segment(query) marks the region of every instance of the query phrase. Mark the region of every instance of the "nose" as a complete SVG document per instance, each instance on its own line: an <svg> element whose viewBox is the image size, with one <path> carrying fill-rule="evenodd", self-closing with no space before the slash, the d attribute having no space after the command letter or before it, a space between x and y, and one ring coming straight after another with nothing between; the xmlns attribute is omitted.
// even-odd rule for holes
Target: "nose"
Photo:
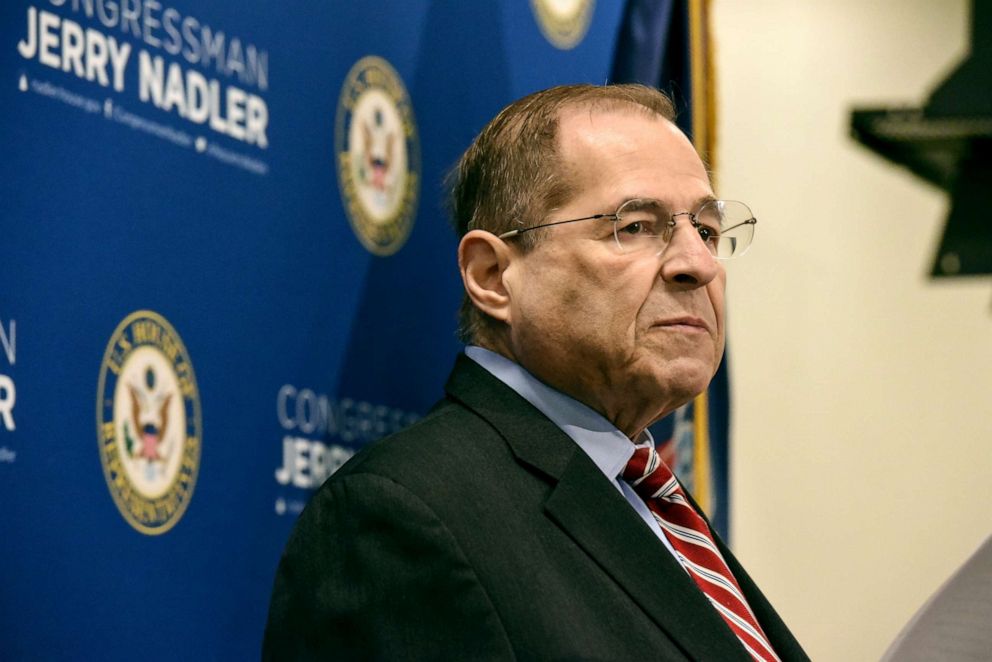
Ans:
<svg viewBox="0 0 992 662"><path fill-rule="evenodd" d="M692 289L705 286L714 279L722 268L715 257L708 248L692 223L688 214L674 214L676 223L669 241L660 254L661 259L660 276L666 283L676 285L684 289Z"/></svg>

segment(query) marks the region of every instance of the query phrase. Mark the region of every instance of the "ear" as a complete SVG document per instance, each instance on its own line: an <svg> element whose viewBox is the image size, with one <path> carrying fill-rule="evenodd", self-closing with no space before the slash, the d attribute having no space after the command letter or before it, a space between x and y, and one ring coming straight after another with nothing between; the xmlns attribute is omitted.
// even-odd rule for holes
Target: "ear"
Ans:
<svg viewBox="0 0 992 662"><path fill-rule="evenodd" d="M477 308L493 318L506 323L510 323L510 297L504 281L504 273L512 258L512 252L509 246L493 234L482 230L471 230L463 236L458 249L458 260L465 290L467 294Z"/></svg>

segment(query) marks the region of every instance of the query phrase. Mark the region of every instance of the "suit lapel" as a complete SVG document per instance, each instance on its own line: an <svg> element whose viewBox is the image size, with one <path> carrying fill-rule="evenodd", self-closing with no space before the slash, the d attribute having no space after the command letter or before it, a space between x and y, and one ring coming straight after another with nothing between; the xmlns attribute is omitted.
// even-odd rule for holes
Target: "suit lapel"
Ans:
<svg viewBox="0 0 992 662"><path fill-rule="evenodd" d="M808 656L778 614L731 552L714 532L715 539L729 567L737 579L748 602L776 652L784 662L792 660L809 660Z"/></svg>
<svg viewBox="0 0 992 662"><path fill-rule="evenodd" d="M808 661L808 656L770 603L714 529L705 513L694 500L691 494L685 491L693 507L704 519L721 553L739 584L754 614L776 652L784 662L791 660Z"/></svg>
<svg viewBox="0 0 992 662"><path fill-rule="evenodd" d="M628 594L663 631L683 649L689 658L723 660L748 659L736 638L692 581L636 513L585 454L577 450L546 504L547 512Z"/></svg>
<svg viewBox="0 0 992 662"><path fill-rule="evenodd" d="M518 459L544 476L553 487L544 507L548 517L580 546L691 659L750 660L736 638L692 581L611 483L571 439L528 402L467 357L460 356L447 388L450 395L472 409L490 423L504 438Z"/></svg>

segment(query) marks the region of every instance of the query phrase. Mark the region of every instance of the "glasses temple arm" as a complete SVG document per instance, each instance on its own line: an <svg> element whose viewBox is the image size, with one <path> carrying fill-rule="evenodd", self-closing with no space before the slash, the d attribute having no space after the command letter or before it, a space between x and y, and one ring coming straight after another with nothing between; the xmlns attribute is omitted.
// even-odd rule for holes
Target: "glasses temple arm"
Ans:
<svg viewBox="0 0 992 662"><path fill-rule="evenodd" d="M728 228L723 229L721 232L722 233L728 232L744 225L756 225L757 219L753 217L749 219Z"/></svg>
<svg viewBox="0 0 992 662"><path fill-rule="evenodd" d="M580 221L604 218L615 217L617 214L597 214L591 216L536 225L528 228L516 229L497 235L497 238L502 239L510 238L532 230Z"/></svg>

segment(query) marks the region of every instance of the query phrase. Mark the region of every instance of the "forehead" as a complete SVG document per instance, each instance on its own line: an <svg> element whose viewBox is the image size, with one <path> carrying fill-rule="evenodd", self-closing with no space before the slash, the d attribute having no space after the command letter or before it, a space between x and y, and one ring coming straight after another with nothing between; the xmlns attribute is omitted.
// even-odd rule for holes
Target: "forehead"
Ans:
<svg viewBox="0 0 992 662"><path fill-rule="evenodd" d="M559 121L559 156L567 177L580 187L577 192L580 196L591 188L599 195L611 192L632 197L651 197L674 202L685 196L699 198L712 194L706 169L686 136L669 120L638 108L601 110L576 108L563 111Z"/></svg>

